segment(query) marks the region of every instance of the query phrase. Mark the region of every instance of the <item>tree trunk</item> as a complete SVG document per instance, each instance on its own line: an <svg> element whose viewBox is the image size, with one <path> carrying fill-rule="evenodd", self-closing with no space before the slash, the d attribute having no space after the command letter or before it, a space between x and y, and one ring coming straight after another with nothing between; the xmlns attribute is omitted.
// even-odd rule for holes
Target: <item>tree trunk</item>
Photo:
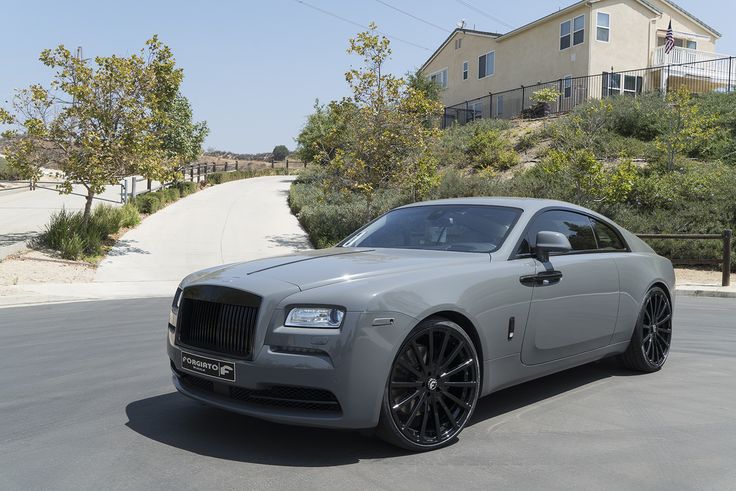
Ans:
<svg viewBox="0 0 736 491"><path fill-rule="evenodd" d="M85 220L88 219L91 213L92 206L94 197L94 193L90 190L88 190L88 195L87 193L84 211L84 215L83 216Z"/></svg>

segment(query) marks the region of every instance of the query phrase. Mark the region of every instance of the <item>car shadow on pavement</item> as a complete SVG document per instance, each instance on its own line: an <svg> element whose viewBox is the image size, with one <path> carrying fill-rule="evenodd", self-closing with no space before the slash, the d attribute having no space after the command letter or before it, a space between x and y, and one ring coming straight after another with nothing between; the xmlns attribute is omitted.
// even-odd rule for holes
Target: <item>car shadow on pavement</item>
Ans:
<svg viewBox="0 0 736 491"><path fill-rule="evenodd" d="M292 426L272 423L210 407L174 392L132 402L126 408L129 428L152 440L200 455L235 461L281 466L314 467L344 465L356 463L363 459L383 458L401 455L406 453L379 440L357 432Z"/></svg>
<svg viewBox="0 0 736 491"><path fill-rule="evenodd" d="M235 461L282 466L317 467L353 464L365 459L380 459L400 456L408 453L360 432L289 426L264 421L210 407L175 392L131 402L126 408L127 426L134 431L157 442L200 455ZM604 360L503 390L480 400L469 426L485 423L513 411L609 377L627 375L632 373L619 368L615 362Z"/></svg>
<svg viewBox="0 0 736 491"><path fill-rule="evenodd" d="M615 358L607 358L600 361L577 367L511 387L494 393L480 400L468 425L469 426L480 424L518 409L532 405L607 378L614 377L638 375L639 373L622 368Z"/></svg>

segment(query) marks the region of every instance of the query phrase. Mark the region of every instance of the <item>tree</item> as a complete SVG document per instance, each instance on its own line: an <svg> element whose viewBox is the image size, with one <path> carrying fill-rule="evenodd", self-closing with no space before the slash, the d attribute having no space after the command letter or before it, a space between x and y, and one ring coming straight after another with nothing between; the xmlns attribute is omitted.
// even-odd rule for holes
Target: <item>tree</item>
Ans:
<svg viewBox="0 0 736 491"><path fill-rule="evenodd" d="M427 99L434 101L440 101L441 86L436 82L431 80L427 77L418 69L416 71L407 73L406 80L408 87L413 89L418 92L422 93Z"/></svg>
<svg viewBox="0 0 736 491"><path fill-rule="evenodd" d="M197 160L202 153L202 147L205 139L209 133L209 129L205 121L194 123L191 105L185 96L178 94L167 111L166 115L157 131L161 136L161 147L165 154L165 159L171 162L173 168L180 169L184 166Z"/></svg>
<svg viewBox="0 0 736 491"><path fill-rule="evenodd" d="M272 154L274 161L283 161L288 157L290 153L288 149L285 145L278 145L274 147Z"/></svg>
<svg viewBox="0 0 736 491"><path fill-rule="evenodd" d="M698 105L694 103L687 87L683 86L668 93L666 97L667 107L663 115L665 123L662 132L655 141L658 149L664 154L667 170L674 170L677 155L690 151L709 142L716 133L716 116L704 114Z"/></svg>
<svg viewBox="0 0 736 491"><path fill-rule="evenodd" d="M332 181L338 188L350 190L363 194L367 201L366 218L371 217L373 192L381 188L396 188L410 191L416 199L423 198L436 182L436 160L430 155L429 148L439 135L438 126L428 124L442 109L441 104L428 98L425 93L407 85L405 80L386 73L385 65L391 54L389 40L376 34L376 24L371 24L369 31L359 33L351 42L347 53L360 55L363 62L362 67L349 70L345 76L353 96L330 104L330 111L336 122L335 127L344 129L346 133L341 146L337 148L328 165Z"/></svg>
<svg viewBox="0 0 736 491"><path fill-rule="evenodd" d="M335 157L337 149L344 147L347 130L345 121L339 121L329 106L321 105L317 99L314 105L314 112L308 116L307 121L296 139L297 145L296 153L299 159L306 163L313 163L321 165L326 165Z"/></svg>
<svg viewBox="0 0 736 491"><path fill-rule="evenodd" d="M40 61L55 72L49 87L34 85L17 93L13 103L13 113L6 111L0 112L0 122L15 124L16 128L5 133L11 142L6 154L9 164L27 178L37 180L40 175L40 166L55 162L66 175L61 192L71 192L73 183L80 183L86 190L85 218L89 216L94 196L104 190L105 185L117 183L123 176L140 174L148 178L163 180L173 177L182 158L176 136L177 98L183 73L176 65L171 51L154 36L139 53L126 57L111 56L94 58L94 63L73 55L62 44L53 50L43 50Z"/></svg>

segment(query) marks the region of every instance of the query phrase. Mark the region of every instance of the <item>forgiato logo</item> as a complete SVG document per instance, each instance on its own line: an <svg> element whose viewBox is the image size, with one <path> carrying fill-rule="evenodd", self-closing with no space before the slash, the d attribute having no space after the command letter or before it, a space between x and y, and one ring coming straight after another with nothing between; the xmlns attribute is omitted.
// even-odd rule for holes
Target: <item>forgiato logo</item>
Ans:
<svg viewBox="0 0 736 491"><path fill-rule="evenodd" d="M185 370L229 381L235 381L235 367L234 363L205 357L185 352L181 352L181 367Z"/></svg>
<svg viewBox="0 0 736 491"><path fill-rule="evenodd" d="M191 366L202 368L209 370L216 370L216 371L220 369L219 363L212 363L207 361L195 359L188 356L183 356L183 362L185 362Z"/></svg>

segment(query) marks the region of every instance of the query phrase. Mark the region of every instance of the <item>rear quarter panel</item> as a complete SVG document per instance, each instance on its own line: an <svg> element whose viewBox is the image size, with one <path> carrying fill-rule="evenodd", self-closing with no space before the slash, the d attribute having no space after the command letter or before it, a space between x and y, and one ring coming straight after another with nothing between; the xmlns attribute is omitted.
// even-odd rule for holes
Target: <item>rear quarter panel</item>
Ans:
<svg viewBox="0 0 736 491"><path fill-rule="evenodd" d="M675 278L674 271L671 261L652 252L633 252L619 255L616 259L620 280L620 305L617 326L612 339L612 343L622 342L630 339L643 303L644 298L648 290L654 285L658 283L663 285L669 294L672 303L674 304Z"/></svg>

